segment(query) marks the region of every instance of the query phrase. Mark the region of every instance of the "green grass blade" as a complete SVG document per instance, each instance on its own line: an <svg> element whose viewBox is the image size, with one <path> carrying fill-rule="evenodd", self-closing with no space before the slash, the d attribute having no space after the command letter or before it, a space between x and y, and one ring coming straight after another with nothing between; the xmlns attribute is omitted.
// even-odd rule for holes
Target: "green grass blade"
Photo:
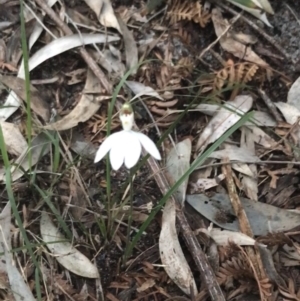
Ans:
<svg viewBox="0 0 300 301"><path fill-rule="evenodd" d="M2 158L4 163L5 171L5 180L6 188L9 200L11 204L12 211L15 218L26 247L35 267L39 270L40 269L36 258L30 241L29 240L20 215L17 206L12 187L11 174L11 165L9 161L8 154L7 152L1 125L0 126L0 147Z"/></svg>
<svg viewBox="0 0 300 301"><path fill-rule="evenodd" d="M30 76L28 62L29 59L28 48L26 37L26 30L25 26L24 11L23 2L24 1L20 0L20 8L21 30L21 39L23 58L25 77L25 84L26 104L27 121L26 119L27 140L29 149L31 148L32 135L32 123L31 108L30 87ZM28 152L29 169L31 172L32 161L31 152Z"/></svg>

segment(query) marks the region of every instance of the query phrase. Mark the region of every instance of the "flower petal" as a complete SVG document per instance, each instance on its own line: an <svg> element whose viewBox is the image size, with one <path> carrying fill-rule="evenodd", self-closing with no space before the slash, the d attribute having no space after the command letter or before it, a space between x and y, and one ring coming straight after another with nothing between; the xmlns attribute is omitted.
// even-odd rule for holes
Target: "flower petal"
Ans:
<svg viewBox="0 0 300 301"><path fill-rule="evenodd" d="M142 149L138 136L136 136L136 132L132 131L128 131L126 137L126 141L124 142L125 150L125 166L129 169L136 165L140 157Z"/></svg>
<svg viewBox="0 0 300 301"><path fill-rule="evenodd" d="M95 157L94 162L95 163L99 162L112 148L116 143L119 139L119 136L121 132L118 132L111 135L104 140L100 146L97 152Z"/></svg>
<svg viewBox="0 0 300 301"><path fill-rule="evenodd" d="M154 143L150 138L145 135L141 133L135 132L135 133L137 136L144 149L153 157L158 160L161 160L161 156L159 152L159 151Z"/></svg>
<svg viewBox="0 0 300 301"><path fill-rule="evenodd" d="M117 144L113 146L110 152L110 162L112 166L113 169L116 170L120 169L124 161L125 156L124 149L122 145Z"/></svg>

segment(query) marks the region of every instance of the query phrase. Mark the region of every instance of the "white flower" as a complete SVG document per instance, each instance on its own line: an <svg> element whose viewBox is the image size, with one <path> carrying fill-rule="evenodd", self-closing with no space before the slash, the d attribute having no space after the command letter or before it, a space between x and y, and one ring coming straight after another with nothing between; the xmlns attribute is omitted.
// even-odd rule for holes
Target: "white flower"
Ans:
<svg viewBox="0 0 300 301"><path fill-rule="evenodd" d="M106 139L100 146L98 150L94 161L95 163L99 161L110 151L110 160L113 170L118 170L125 162L125 166L129 169L133 167L138 161L140 157L142 151L142 147L151 155L156 159L160 161L161 157L160 154L156 146L152 140L145 135L141 133L131 130L134 122L134 114L130 104L124 104L121 110L120 117L121 123L122 121L123 130L119 132L113 134L106 138Z"/></svg>

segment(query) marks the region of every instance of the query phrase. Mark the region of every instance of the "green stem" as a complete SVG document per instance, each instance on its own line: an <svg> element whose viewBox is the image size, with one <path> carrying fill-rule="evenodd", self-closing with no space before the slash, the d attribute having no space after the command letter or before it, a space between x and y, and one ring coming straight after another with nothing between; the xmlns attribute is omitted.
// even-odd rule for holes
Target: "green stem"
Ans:
<svg viewBox="0 0 300 301"><path fill-rule="evenodd" d="M131 243L130 242L130 235L132 223L133 205L133 183L134 173L132 169L130 169L130 177L129 175L130 181L130 195L129 199L130 202L129 207L130 205L129 212L128 221L127 236L126 247L125 251L123 264L125 264L129 256L131 255L130 248Z"/></svg>

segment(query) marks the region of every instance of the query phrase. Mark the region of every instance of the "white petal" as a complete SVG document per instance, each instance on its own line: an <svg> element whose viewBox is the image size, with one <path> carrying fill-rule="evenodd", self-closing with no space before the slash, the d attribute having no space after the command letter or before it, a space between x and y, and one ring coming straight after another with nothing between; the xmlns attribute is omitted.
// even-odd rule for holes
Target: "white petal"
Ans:
<svg viewBox="0 0 300 301"><path fill-rule="evenodd" d="M121 132L118 132L111 135L104 140L100 146L96 154L94 161L94 163L98 162L111 150L115 143L119 140L119 136Z"/></svg>
<svg viewBox="0 0 300 301"><path fill-rule="evenodd" d="M124 161L125 155L123 146L118 143L119 144L114 145L110 152L110 162L114 170L118 170L122 165Z"/></svg>
<svg viewBox="0 0 300 301"><path fill-rule="evenodd" d="M126 151L125 153L126 147L126 142L128 134L128 132L123 130L118 133L119 135L117 136L118 140L117 141L111 149L110 154L110 160L112 167L114 170L118 170L122 165L124 162Z"/></svg>
<svg viewBox="0 0 300 301"><path fill-rule="evenodd" d="M150 138L145 135L141 133L136 132L135 134L136 134L140 142L145 150L152 156L156 159L159 160L161 160L161 157L159 151L154 143Z"/></svg>
<svg viewBox="0 0 300 301"><path fill-rule="evenodd" d="M136 165L140 157L142 149L141 144L137 135L136 136L136 132L130 131L126 133L128 134L127 135L126 142L124 142L125 150L125 166L129 169Z"/></svg>

